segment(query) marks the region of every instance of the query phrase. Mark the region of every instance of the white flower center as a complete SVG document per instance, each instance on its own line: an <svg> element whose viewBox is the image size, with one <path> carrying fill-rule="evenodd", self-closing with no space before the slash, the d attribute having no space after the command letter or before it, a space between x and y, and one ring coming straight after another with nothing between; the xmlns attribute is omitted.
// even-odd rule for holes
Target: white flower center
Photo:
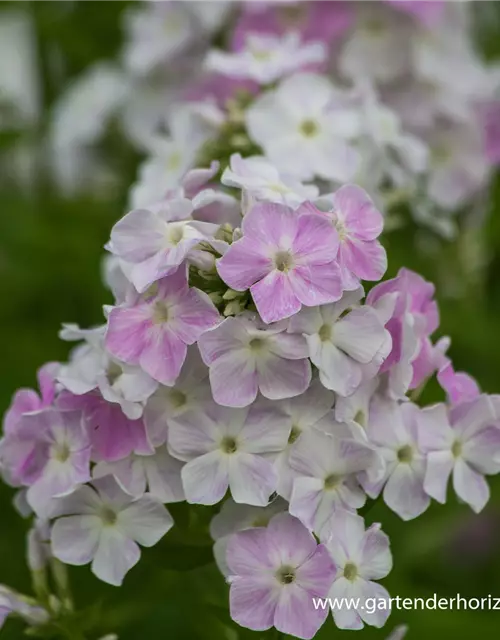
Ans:
<svg viewBox="0 0 500 640"><path fill-rule="evenodd" d="M261 62L265 62L271 60L273 56L273 52L269 50L264 49L260 49L256 47L250 47L250 52L252 56L256 61Z"/></svg>
<svg viewBox="0 0 500 640"><path fill-rule="evenodd" d="M293 257L289 251L280 251L275 254L274 259L275 268L279 271L286 273L293 268L294 264Z"/></svg>
<svg viewBox="0 0 500 640"><path fill-rule="evenodd" d="M268 186L269 189L277 193L282 195L291 192L291 189L282 183L270 183Z"/></svg>
<svg viewBox="0 0 500 640"><path fill-rule="evenodd" d="M225 453L229 455L234 454L238 449L238 444L235 438L231 436L224 436L220 443L220 449Z"/></svg>
<svg viewBox="0 0 500 640"><path fill-rule="evenodd" d="M327 342L331 340L332 336L332 326L328 324L323 324L320 328L318 332L318 336L319 336L321 342Z"/></svg>
<svg viewBox="0 0 500 640"><path fill-rule="evenodd" d="M324 489L328 491L330 491L334 490L338 487L342 480L342 476L335 474L330 474L325 478L324 483Z"/></svg>
<svg viewBox="0 0 500 640"><path fill-rule="evenodd" d="M261 352L265 350L266 342L266 340L262 338L252 338L249 343L249 347L252 352Z"/></svg>
<svg viewBox="0 0 500 640"><path fill-rule="evenodd" d="M300 133L305 137L308 138L316 137L320 131L320 127L318 122L312 119L305 119L300 123L299 128Z"/></svg>
<svg viewBox="0 0 500 640"><path fill-rule="evenodd" d="M288 443L292 444L297 441L297 440L300 436L302 432L301 428L297 425L293 425L289 436Z"/></svg>
<svg viewBox="0 0 500 640"><path fill-rule="evenodd" d="M384 36L386 31L386 27L383 21L374 17L373 17L364 21L363 27L364 31L372 37L376 38L380 38Z"/></svg>
<svg viewBox="0 0 500 640"><path fill-rule="evenodd" d="M348 232L345 223L337 217L334 222L339 238L340 242L344 242L348 235Z"/></svg>
<svg viewBox="0 0 500 640"><path fill-rule="evenodd" d="M452 156L451 150L444 144L440 144L431 149L431 160L432 164L439 166L445 165L451 160Z"/></svg>
<svg viewBox="0 0 500 640"><path fill-rule="evenodd" d="M348 580L352 582L356 579L358 575L358 571L357 567L354 563L350 562L347 562L344 568L344 577Z"/></svg>
<svg viewBox="0 0 500 640"><path fill-rule="evenodd" d="M366 418L365 414L362 410L358 410L353 419L354 421L364 427L366 426Z"/></svg>
<svg viewBox="0 0 500 640"><path fill-rule="evenodd" d="M169 309L167 305L164 301L158 301L154 303L153 308L152 320L154 324L164 324L168 322L170 316Z"/></svg>
<svg viewBox="0 0 500 640"><path fill-rule="evenodd" d="M414 450L411 445L407 444L399 448L397 452L397 457L399 462L405 464L409 464L412 462L414 455Z"/></svg>
<svg viewBox="0 0 500 640"><path fill-rule="evenodd" d="M174 389L169 389L167 394L170 401L174 409L179 410L187 404L187 395L182 391L178 389L172 388Z"/></svg>
<svg viewBox="0 0 500 640"><path fill-rule="evenodd" d="M171 223L167 225L165 234L165 238L170 245L177 246L184 238L184 225L180 224Z"/></svg>
<svg viewBox="0 0 500 640"><path fill-rule="evenodd" d="M111 507L104 504L99 511L99 515L102 521L105 526L112 526L116 523L117 519L117 514L115 510Z"/></svg>
<svg viewBox="0 0 500 640"><path fill-rule="evenodd" d="M283 585L287 585L292 583L295 581L296 577L295 569L293 567L286 565L282 565L275 575L279 583Z"/></svg>
<svg viewBox="0 0 500 640"><path fill-rule="evenodd" d="M451 451L451 452L455 459L461 457L463 449L463 445L461 441L457 440L452 444Z"/></svg>
<svg viewBox="0 0 500 640"><path fill-rule="evenodd" d="M65 463L69 458L71 454L71 450L68 443L66 441L62 441L54 444L51 449L51 458L61 463Z"/></svg>

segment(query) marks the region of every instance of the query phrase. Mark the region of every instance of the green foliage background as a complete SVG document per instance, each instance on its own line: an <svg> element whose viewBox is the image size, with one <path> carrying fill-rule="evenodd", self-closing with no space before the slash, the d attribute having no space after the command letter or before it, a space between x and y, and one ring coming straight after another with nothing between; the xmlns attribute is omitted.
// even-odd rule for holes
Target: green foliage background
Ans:
<svg viewBox="0 0 500 640"><path fill-rule="evenodd" d="M35 387L35 369L48 360L65 360L69 346L59 341L56 334L62 320L88 326L102 321L101 306L111 298L101 285L100 262L111 225L123 212L125 193L135 174L136 158L118 146L115 156L122 184L105 196L96 197L90 193L76 199L62 198L40 174L33 189L21 189L5 184L0 188L0 413L8 406L12 393L20 386ZM128 574L123 589L115 589L96 580L87 567L69 570L76 602L82 614L78 623L91 640L106 632L117 631L121 640L168 638L172 640L241 640L264 637L232 626L227 615L227 588L213 564L206 526L214 510L199 507L194 517L182 504L171 508L177 525L156 548L144 550L141 563ZM442 318L440 333L452 336L451 354L458 368L471 372L486 392L500 392L500 182L497 178L488 202L486 222L473 220L462 226L460 239L448 244L410 224L386 237L391 277L403 265L416 270L437 284ZM395 562L394 570L384 582L391 594L406 597L452 597L459 593L465 597L500 596L500 479L492 480L492 499L484 513L477 517L451 497L446 507L434 505L420 518L407 524L379 504L369 515L370 521L381 521L391 539ZM120 46L123 2L80 2L26 2L36 19L40 68L43 74L45 115L67 78L54 82L47 71L47 52L55 45L63 52L68 79L76 75L97 60L113 56ZM394 611L384 630L363 630L363 638L385 638L396 624L409 623L409 638L444 637L467 640L474 636L498 638L500 611ZM26 524L11 506L12 490L0 485L0 582L30 593L30 576L24 560ZM492 2L477 4L479 39L486 56L493 58L500 54L500 5ZM0 637L13 640L22 638L22 624L9 620ZM324 639L348 636L327 622L318 637ZM0 141L0 160L8 159L7 139ZM423 400L439 399L438 389L430 386Z"/></svg>

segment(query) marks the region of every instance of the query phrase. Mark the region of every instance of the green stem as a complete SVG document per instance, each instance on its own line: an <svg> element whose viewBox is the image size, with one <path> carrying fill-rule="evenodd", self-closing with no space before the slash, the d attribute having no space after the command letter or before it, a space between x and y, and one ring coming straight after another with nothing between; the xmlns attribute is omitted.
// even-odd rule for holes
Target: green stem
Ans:
<svg viewBox="0 0 500 640"><path fill-rule="evenodd" d="M51 559L51 569L57 594L64 609L69 612L73 611L74 607L69 580L67 566L55 558Z"/></svg>

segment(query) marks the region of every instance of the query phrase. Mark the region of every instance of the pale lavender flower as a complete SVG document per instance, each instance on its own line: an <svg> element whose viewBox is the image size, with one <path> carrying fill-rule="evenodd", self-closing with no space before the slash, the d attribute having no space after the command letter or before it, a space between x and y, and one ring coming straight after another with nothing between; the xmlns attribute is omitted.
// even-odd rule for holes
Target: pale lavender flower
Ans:
<svg viewBox="0 0 500 640"><path fill-rule="evenodd" d="M0 463L7 471L8 476L16 484L21 484L29 487L27 495L28 502L33 509L41 514L52 497L65 495L75 490L79 485L90 479L90 459L91 451L90 442L83 424L81 412L64 411L60 412L49 408L38 412L24 415L13 433L7 434L0 444Z"/></svg>
<svg viewBox="0 0 500 640"><path fill-rule="evenodd" d="M420 275L402 267L395 278L379 283L368 293L367 303L376 306L388 294L396 295L392 314L386 325L392 337L392 349L381 369L381 373L388 372L388 386L394 397L403 397L408 388L417 388L429 374L427 364L428 354L425 348L426 341L439 325L439 313L436 301L434 300L435 288L433 284L424 280Z"/></svg>
<svg viewBox="0 0 500 640"><path fill-rule="evenodd" d="M228 498L222 505L220 512L213 518L210 524L210 533L214 541L214 557L220 571L226 577L230 575L230 571L226 561L227 545L233 533L254 527L266 527L274 515L287 511L287 502L278 497L265 506L259 507L235 502L232 498Z"/></svg>
<svg viewBox="0 0 500 640"><path fill-rule="evenodd" d="M53 404L56 394L56 388L55 379L60 368L60 364L53 362L49 362L41 367L38 371L37 378L40 391L40 395L35 391L31 389L20 389L15 393L10 406L5 413L3 419L3 428L4 434L14 433L21 420L23 415L41 410L49 407Z"/></svg>
<svg viewBox="0 0 500 640"><path fill-rule="evenodd" d="M337 259L342 272L342 283L344 289L352 290L358 288L360 280L377 281L382 278L387 268L387 256L384 248L377 239L383 229L383 217L365 191L356 185L345 185L329 196L322 196L320 200L326 205L325 212L337 229L340 243Z"/></svg>
<svg viewBox="0 0 500 640"><path fill-rule="evenodd" d="M221 405L239 407L250 405L255 399L259 390L263 396L272 400L277 400L300 395L308 388L311 377L311 368L307 356L307 346L304 337L285 333L286 325L282 322L265 326L254 314L248 312L224 320L220 325L200 336L198 344L203 359L210 369L210 381L214 400Z"/></svg>
<svg viewBox="0 0 500 640"><path fill-rule="evenodd" d="M459 498L468 504L476 513L482 511L491 494L484 475L500 473L500 431L492 402L488 396L483 395L474 400L457 405L449 411L441 404L421 410L418 415L420 445L427 458L427 464L424 483L426 493L441 503L445 503L448 482L451 475L454 489Z"/></svg>
<svg viewBox="0 0 500 640"><path fill-rule="evenodd" d="M123 490L134 498L141 498L148 490L148 494L157 499L163 504L183 501L185 498L181 480L181 471L183 464L168 453L166 445L161 445L150 455L140 455L133 453L123 459L111 462L98 462L93 469L93 479L104 477L111 474Z"/></svg>
<svg viewBox="0 0 500 640"><path fill-rule="evenodd" d="M353 421L365 428L369 422L370 408L370 403L379 383L378 377L373 377L364 382L349 396L345 397L341 396L337 396L335 404L334 413L336 420L340 422L346 422Z"/></svg>
<svg viewBox="0 0 500 640"><path fill-rule="evenodd" d="M288 332L299 333L306 337L310 359L319 370L320 380L325 387L334 391L343 396L350 396L360 385L364 379L365 366L372 363L382 348L386 345L387 333L376 310L368 306L359 307L358 303L363 294L362 290L346 293L338 303L304 309L290 320ZM378 367L375 367L371 374L376 375Z"/></svg>
<svg viewBox="0 0 500 640"><path fill-rule="evenodd" d="M168 386L172 386L179 374L187 353L187 346L194 343L204 331L215 325L219 319L219 314L206 293L188 286L185 267L180 267L176 273L159 281L156 293L130 307L114 307L109 316L105 344L110 353L120 360L129 364L138 365L154 379Z"/></svg>
<svg viewBox="0 0 500 640"><path fill-rule="evenodd" d="M54 556L66 564L85 565L92 561L92 572L103 581L116 586L121 585L125 575L140 560L140 550L138 544L147 547L155 545L169 530L173 525L173 520L165 507L156 498L146 495L136 500L122 491L114 479L110 476L93 481L93 486L85 485L71 495L62 499L56 507L58 518L52 527L52 551Z"/></svg>
<svg viewBox="0 0 500 640"><path fill-rule="evenodd" d="M214 133L215 128L206 122L193 103L185 103L172 109L161 124L167 129L169 135L161 134L156 132L148 134L144 132L140 137L141 145L146 147L150 155L139 167L138 181L131 187L129 201L131 209L147 209L164 199L171 190L176 189L186 172L193 167L202 144ZM176 194L181 198L186 194L180 193Z"/></svg>
<svg viewBox="0 0 500 640"><path fill-rule="evenodd" d="M123 56L126 67L133 75L141 76L151 72L157 67L179 57L200 33L195 28L195 22L188 6L181 4L151 2L144 5L135 7L126 14L125 26L127 34L127 41Z"/></svg>
<svg viewBox="0 0 500 640"><path fill-rule="evenodd" d="M3 585L0 585L0 629L2 628L7 617L12 614L21 617L25 622L31 626L44 625L49 619L49 615L47 611L36 603L33 599L24 596Z"/></svg>
<svg viewBox="0 0 500 640"><path fill-rule="evenodd" d="M59 397L58 404L62 410L78 410L83 412L83 418L92 448L92 460L97 461L113 461L121 459L133 452L144 455L149 455L153 453L153 447L149 439L142 419L130 419L123 412L119 404L105 401L99 392L93 392L78 396L63 392Z"/></svg>
<svg viewBox="0 0 500 640"><path fill-rule="evenodd" d="M161 385L155 393L147 401L144 411L144 420L150 441L156 446L166 442L169 422L172 419L181 415L187 411L202 409L205 403L212 399L208 377L209 370L201 359L197 346L194 345L188 348L187 356L174 386L168 387Z"/></svg>
<svg viewBox="0 0 500 640"><path fill-rule="evenodd" d="M255 205L244 217L242 227L243 237L231 245L222 258L217 261L217 269L222 278L229 286L238 291L250 290L258 311L265 323L269 323L290 317L299 311L302 305L313 306L336 301L341 297L340 270L335 260L339 242L337 232L328 220L310 211L307 206L301 207L296 211L279 204L261 203Z"/></svg>
<svg viewBox="0 0 500 640"><path fill-rule="evenodd" d="M139 292L143 292L154 282L174 273L186 258L188 254L200 241L209 239L217 229L216 225L192 220L191 216L194 209L192 201L182 197L175 197L160 202L145 209L134 209L117 222L111 232L111 241L108 246L109 250L127 264L126 274Z"/></svg>
<svg viewBox="0 0 500 640"><path fill-rule="evenodd" d="M65 325L60 335L63 339L70 340L85 338L85 343L77 347L71 352L70 362L60 367L57 379L63 387L73 394L80 396L98 390L103 398L108 402L117 404L128 418L135 420L142 416L144 403L154 392L158 386L158 382L154 380L146 373L142 369L122 363L111 357L104 347L105 326L87 330L81 330L75 325Z"/></svg>
<svg viewBox="0 0 500 640"><path fill-rule="evenodd" d="M144 404L147 400L158 388L158 382L139 367L123 364L109 358L106 370L97 376L97 385L102 396L107 402L118 404L126 416L133 420L140 418L143 414Z"/></svg>
<svg viewBox="0 0 500 640"><path fill-rule="evenodd" d="M270 495L276 490L277 476L273 463L273 456L285 448L290 430L290 425L288 417L270 404L255 405L249 409L229 409L214 405L205 407L204 413L198 412L186 413L171 421L168 443L171 454L187 463L183 468L181 474L187 501L196 504L215 504L222 500L229 486L233 498L236 502L259 506L267 505Z"/></svg>
<svg viewBox="0 0 500 640"><path fill-rule="evenodd" d="M290 513L298 518L312 530L320 530L338 509L354 510L363 507L367 497L357 481L357 474L368 469L378 461L369 443L357 440L350 426L329 419L323 429L312 429L302 435L290 453L289 464L293 473L293 487L291 496L283 496L290 499Z"/></svg>
<svg viewBox="0 0 500 640"><path fill-rule="evenodd" d="M346 511L338 511L319 537L325 544L337 569L336 578L329 592L329 597L332 602L337 602L338 606L331 610L336 625L341 629L363 629L364 623L378 627L383 627L391 611L391 603L390 596L386 589L374 581L384 578L392 570L392 557L389 546L389 538L380 529L380 524L373 524L365 531L364 518ZM373 610L365 605L368 599L379 606L382 600L386 600L386 607L378 606ZM350 600L359 603L357 607L348 607L345 603Z"/></svg>
<svg viewBox="0 0 500 640"><path fill-rule="evenodd" d="M321 42L302 43L298 33L290 32L281 37L256 32L247 34L244 48L235 52L226 52L218 50L212 50L208 55L205 61L206 68L211 71L240 80L251 80L263 85L270 84L285 76L310 66L324 62L327 56L326 46Z"/></svg>
<svg viewBox="0 0 500 640"><path fill-rule="evenodd" d="M57 381L67 390L76 395L83 395L92 391L98 386L97 380L98 376L105 372L108 363L109 357L104 348L105 325L99 326L89 329L81 329L77 324L63 324L59 336L62 340L71 341L84 341L72 349L68 362L60 366L57 376Z"/></svg>
<svg viewBox="0 0 500 640"><path fill-rule="evenodd" d="M491 166L485 154L482 127L476 122L472 121L466 124L444 127L430 133L430 165L427 189L428 197L440 207L446 210L452 210L456 209L475 196L485 187L491 171Z"/></svg>
<svg viewBox="0 0 500 640"><path fill-rule="evenodd" d="M288 514L278 514L272 519L267 527L250 529L233 534L228 544L227 561L231 572L230 583L230 613L232 618L242 626L258 631L266 630L274 626L279 631L307 640L313 638L327 617L328 610L315 609L311 604L314 597L325 597L335 576L336 569L324 545L316 543L314 536L296 519Z"/></svg>
<svg viewBox="0 0 500 640"><path fill-rule="evenodd" d="M378 397L372 402L367 430L368 438L386 462L385 473L376 481L362 478L363 488L371 498L377 497L383 489L383 497L386 504L404 520L411 520L422 514L429 507L430 499L424 490L424 480L426 468L426 459L419 444L418 427L418 407L409 402L400 404L396 402Z"/></svg>
<svg viewBox="0 0 500 640"><path fill-rule="evenodd" d="M353 178L358 168L359 158L352 141L359 134L361 123L359 115L352 105L346 106L344 94L333 86L326 77L310 73L298 73L284 80L277 89L263 94L246 110L246 125L250 137L263 148L266 156L281 171L292 174L301 180L309 180L315 177L345 182Z"/></svg>
<svg viewBox="0 0 500 640"><path fill-rule="evenodd" d="M324 417L331 413L335 401L335 394L324 387L318 378L314 378L309 387L303 394L281 402L280 407L290 418L292 424L287 447L278 457L275 464L277 469L279 478L277 491L281 495L287 496L291 495L293 480L289 465L290 454L302 434L316 427Z"/></svg>
<svg viewBox="0 0 500 640"><path fill-rule="evenodd" d="M364 79L357 82L356 92L359 96L363 120L363 131L359 143L359 150L362 157L359 175L366 187L382 199L380 191L381 185L389 183L393 189L410 194L415 193L422 175L428 168L429 150L426 144L416 136L409 133L403 126L399 113L385 104L385 94L383 103L375 88L370 82ZM400 86L398 91L394 90L397 96L397 100L401 101L401 94L407 95Z"/></svg>
<svg viewBox="0 0 500 640"><path fill-rule="evenodd" d="M411 68L411 44L416 28L409 20L386 7L381 3L363 3L358 5L356 24L349 37L342 48L339 60L339 70L343 76L354 80L368 77L382 83L388 83L394 81L408 73Z"/></svg>
<svg viewBox="0 0 500 640"><path fill-rule="evenodd" d="M264 201L280 203L295 209L306 200L312 200L319 194L316 185L305 185L288 174L279 172L275 166L262 156L254 156L242 158L240 154L233 154L230 159L230 165L225 170L221 178L221 182L226 185L244 190L244 194L252 201Z"/></svg>

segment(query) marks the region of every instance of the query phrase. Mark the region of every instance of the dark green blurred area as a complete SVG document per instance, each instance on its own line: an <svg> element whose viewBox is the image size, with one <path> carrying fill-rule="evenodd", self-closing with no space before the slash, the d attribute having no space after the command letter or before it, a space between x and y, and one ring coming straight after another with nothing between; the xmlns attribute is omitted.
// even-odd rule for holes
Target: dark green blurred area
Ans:
<svg viewBox="0 0 500 640"><path fill-rule="evenodd" d="M48 360L65 360L70 346L56 338L62 321L88 326L102 321L102 304L111 300L101 283L100 262L112 222L122 214L126 189L135 174L135 159L131 154L121 159L121 188L97 199L91 193L77 199L61 198L40 175L32 189L1 188L0 192L0 328L2 339L0 414L8 406L12 393L20 386L34 387L36 369ZM85 612L81 624L99 621L85 636L92 640L113 631L123 640L167 638L171 640L223 640L259 638L264 635L243 631L226 636L226 586L211 562L211 550L204 535L211 511L200 507L196 522L188 522L187 510L181 505L171 509L178 526L157 547L144 551L141 563L129 573L121 590L100 583L86 568L70 570L77 607ZM471 220L456 242L446 243L411 225L386 237L391 277L402 265L416 270L437 284L442 320L439 334L452 336L451 354L458 369L472 373L486 392L500 392L500 182L497 178L489 200L487 221L482 225ZM453 597L458 593L465 597L500 596L500 479L492 480L492 500L483 514L475 516L452 497L445 507L434 505L419 519L406 524L380 504L369 514L368 521L381 521L392 541L395 568L384 583L392 594L404 597ZM64 53L68 78L76 75L97 60L115 55L120 43L123 2L29 2L37 22L41 66L47 49L57 44ZM410 640L423 637L498 638L500 611L394 611L384 630L365 629L362 636L384 638L396 624L408 623ZM12 491L2 485L0 489L0 582L30 593L30 577L24 560L27 523L11 508ZM478 7L483 50L492 58L500 53L499 20L485 19L484 8ZM22 625L10 620L0 634L6 640L23 638ZM61 88L45 77L45 109L49 108ZM317 637L324 639L349 636L328 622ZM427 402L440 399L438 389L431 385L425 392ZM498 3L477 3L488 6L487 16L500 16Z"/></svg>

